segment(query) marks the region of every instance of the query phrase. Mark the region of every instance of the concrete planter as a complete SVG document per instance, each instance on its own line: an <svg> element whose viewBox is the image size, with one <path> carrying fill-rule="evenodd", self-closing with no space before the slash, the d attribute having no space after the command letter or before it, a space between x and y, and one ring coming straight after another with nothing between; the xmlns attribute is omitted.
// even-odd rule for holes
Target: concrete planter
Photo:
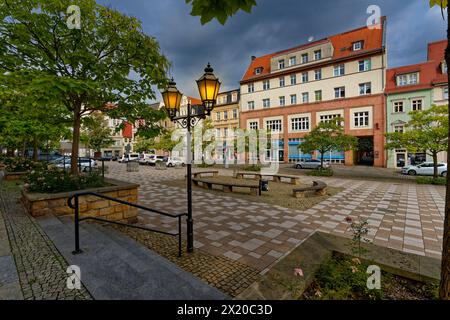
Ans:
<svg viewBox="0 0 450 320"><path fill-rule="evenodd" d="M27 172L9 172L5 170L4 171L4 179L7 181L18 180L24 177L29 173Z"/></svg>
<svg viewBox="0 0 450 320"><path fill-rule="evenodd" d="M94 196L81 196L79 200L80 217L92 216L102 218L113 221L117 221L129 223L133 223L137 222L138 209ZM70 196L80 191L51 194L41 193L29 193L22 190L22 201L28 213L35 217L50 214L58 216L74 215L74 210L67 206L67 201ZM82 190L83 191L91 191L130 202L137 203L139 185L111 179L104 180L113 185L111 186Z"/></svg>
<svg viewBox="0 0 450 320"><path fill-rule="evenodd" d="M127 172L139 172L139 163L137 162L128 162L127 165Z"/></svg>

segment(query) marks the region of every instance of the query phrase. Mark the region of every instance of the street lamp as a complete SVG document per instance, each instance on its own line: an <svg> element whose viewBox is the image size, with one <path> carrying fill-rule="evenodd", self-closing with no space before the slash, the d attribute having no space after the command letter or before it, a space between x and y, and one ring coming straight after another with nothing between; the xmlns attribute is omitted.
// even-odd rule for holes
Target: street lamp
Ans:
<svg viewBox="0 0 450 320"><path fill-rule="evenodd" d="M166 111L171 121L178 123L182 127L187 129L187 157L186 161L187 167L187 198L188 202L187 233L187 251L192 253L194 249L193 240L193 229L192 206L192 167L191 144L191 128L197 124L200 120L205 118L210 115L215 106L221 83L215 76L209 62L204 74L200 79L196 81L202 102L202 105L191 106L188 100L187 115L179 115L182 93L176 88L176 84L172 79L169 83L167 88L161 93L162 95ZM192 114L192 107L196 107L196 112Z"/></svg>

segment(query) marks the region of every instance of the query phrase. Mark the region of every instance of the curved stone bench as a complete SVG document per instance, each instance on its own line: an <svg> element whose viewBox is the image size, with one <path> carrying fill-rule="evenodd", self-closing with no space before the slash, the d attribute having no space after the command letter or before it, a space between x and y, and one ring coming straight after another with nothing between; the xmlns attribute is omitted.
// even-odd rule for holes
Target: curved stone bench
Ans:
<svg viewBox="0 0 450 320"><path fill-rule="evenodd" d="M309 192L314 192L316 195L321 196L326 195L327 188L327 184L321 181L313 181L313 185L311 187L307 187L295 189L293 189L293 196L297 198L304 198L306 193Z"/></svg>
<svg viewBox="0 0 450 320"><path fill-rule="evenodd" d="M250 194L258 196L260 195L260 183L248 184L250 183L232 183L226 182L212 181L207 179L197 178L193 178L192 182L193 180L194 185L209 189L209 190L213 190L213 186L221 186L223 192L233 192L233 188L235 187L242 188L249 188L250 190Z"/></svg>
<svg viewBox="0 0 450 320"><path fill-rule="evenodd" d="M284 183L281 178L289 179L289 183L293 185L299 185L300 183L300 177L298 176L293 175L277 174L269 175L271 174L263 174L255 172L250 172L238 171L236 174L236 178L239 179L243 179L247 176L251 176L251 178L257 180L261 180L263 176L264 177L271 177L273 182L282 183Z"/></svg>

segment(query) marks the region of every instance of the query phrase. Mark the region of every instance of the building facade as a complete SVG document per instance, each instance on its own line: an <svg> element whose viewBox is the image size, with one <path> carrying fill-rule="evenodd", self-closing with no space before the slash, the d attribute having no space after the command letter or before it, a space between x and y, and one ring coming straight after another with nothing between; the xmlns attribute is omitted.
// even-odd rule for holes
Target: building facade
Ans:
<svg viewBox="0 0 450 320"><path fill-rule="evenodd" d="M223 137L228 137L230 133L239 128L239 102L240 94L239 89L230 91L219 93L217 100L217 104L212 112L211 117L212 123L216 131L216 136Z"/></svg>
<svg viewBox="0 0 450 320"><path fill-rule="evenodd" d="M447 46L447 41L441 41L428 44L428 50L427 61L422 63L390 69L387 72L386 101L386 132L405 132L405 125L410 121L410 112L429 109L432 105L443 105L448 103L448 94L447 69L444 58L445 50ZM417 164L427 161L432 161L431 156L427 155L425 150L415 153L410 153L405 149L387 150L387 167L392 168L400 168L406 165L413 164ZM438 157L438 161L446 161L446 153L441 153Z"/></svg>
<svg viewBox="0 0 450 320"><path fill-rule="evenodd" d="M280 134L279 160L283 162L296 162L318 156L317 152L311 155L301 153L298 148L304 137L318 124L338 116L344 118L344 126L345 132L358 138L360 147L358 152L335 150L325 155L327 161L349 165L358 164L366 164L381 167L385 165L384 145L385 119L385 101L384 94L387 59L385 41L386 18L383 18L380 25L373 29L365 27L336 35L290 49L260 57L253 57L249 67L241 81L240 118L240 126L244 129L269 129Z"/></svg>

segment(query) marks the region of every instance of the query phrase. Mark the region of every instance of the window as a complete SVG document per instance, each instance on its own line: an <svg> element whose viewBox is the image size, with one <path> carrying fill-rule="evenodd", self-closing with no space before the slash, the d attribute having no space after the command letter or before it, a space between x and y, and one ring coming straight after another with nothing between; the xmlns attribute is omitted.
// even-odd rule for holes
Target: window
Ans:
<svg viewBox="0 0 450 320"><path fill-rule="evenodd" d="M404 125L395 125L394 128L394 132L401 133L405 132L404 131Z"/></svg>
<svg viewBox="0 0 450 320"><path fill-rule="evenodd" d="M274 132L282 132L282 121L280 120L267 120L266 123L266 129L271 131Z"/></svg>
<svg viewBox="0 0 450 320"><path fill-rule="evenodd" d="M368 83L359 84L359 93L360 95L364 95L371 94L371 84L370 82Z"/></svg>
<svg viewBox="0 0 450 320"><path fill-rule="evenodd" d="M345 98L345 87L339 87L334 89L335 93L335 98Z"/></svg>
<svg viewBox="0 0 450 320"><path fill-rule="evenodd" d="M233 118L236 119L238 118L238 110L237 109L233 109Z"/></svg>
<svg viewBox="0 0 450 320"><path fill-rule="evenodd" d="M263 99L263 108L269 108L270 106L270 99Z"/></svg>
<svg viewBox="0 0 450 320"><path fill-rule="evenodd" d="M314 71L315 75L315 80L321 80L322 78L322 70L320 69L318 69Z"/></svg>
<svg viewBox="0 0 450 320"><path fill-rule="evenodd" d="M354 126L357 127L368 127L369 125L369 111L365 111L361 112L358 112L354 113Z"/></svg>
<svg viewBox="0 0 450 320"><path fill-rule="evenodd" d="M228 135L228 128L224 128L224 137L227 137Z"/></svg>
<svg viewBox="0 0 450 320"><path fill-rule="evenodd" d="M306 53L301 55L302 63L307 63L308 61L308 54Z"/></svg>
<svg viewBox="0 0 450 320"><path fill-rule="evenodd" d="M305 83L309 81L309 77L308 72L303 72L302 75L302 82Z"/></svg>
<svg viewBox="0 0 450 320"><path fill-rule="evenodd" d="M345 73L345 65L343 64L339 65L338 65L334 67L334 75L335 77L344 75Z"/></svg>
<svg viewBox="0 0 450 320"><path fill-rule="evenodd" d="M258 122L254 121L256 122L249 122L249 129L252 130L258 130Z"/></svg>
<svg viewBox="0 0 450 320"><path fill-rule="evenodd" d="M363 41L357 41L359 42L354 42L353 45L353 51L358 51L363 49Z"/></svg>
<svg viewBox="0 0 450 320"><path fill-rule="evenodd" d="M419 111L422 110L422 103L423 103L422 99L415 99L411 101L411 110L415 111Z"/></svg>
<svg viewBox="0 0 450 320"><path fill-rule="evenodd" d="M314 52L314 59L316 60L320 60L322 57L321 50L317 50L315 51Z"/></svg>
<svg viewBox="0 0 450 320"><path fill-rule="evenodd" d="M419 79L419 74L417 73L409 73L411 74L407 74L399 75L397 77L397 86L401 86L412 85L417 84Z"/></svg>
<svg viewBox="0 0 450 320"><path fill-rule="evenodd" d="M228 111L224 111L224 120L227 120L228 118Z"/></svg>
<svg viewBox="0 0 450 320"><path fill-rule="evenodd" d="M216 131L216 137L220 137L221 136L221 132L219 128L217 128Z"/></svg>
<svg viewBox="0 0 450 320"><path fill-rule="evenodd" d="M255 68L254 73L256 75L258 75L262 73L262 68L258 67L260 68Z"/></svg>
<svg viewBox="0 0 450 320"><path fill-rule="evenodd" d="M248 87L248 93L253 93L255 89L254 88L254 84L252 83L253 84L249 84Z"/></svg>
<svg viewBox="0 0 450 320"><path fill-rule="evenodd" d="M278 63L278 68L280 69L284 69L285 67L285 60L283 59L281 60L279 60Z"/></svg>
<svg viewBox="0 0 450 320"><path fill-rule="evenodd" d="M291 105L293 105L297 104L297 95L295 94L291 95L290 96Z"/></svg>
<svg viewBox="0 0 450 320"><path fill-rule="evenodd" d="M316 91L315 92L315 101L322 101L322 90L318 90Z"/></svg>
<svg viewBox="0 0 450 320"><path fill-rule="evenodd" d="M222 113L218 112L217 111L216 116L217 121L220 121L221 119L221 114Z"/></svg>
<svg viewBox="0 0 450 320"><path fill-rule="evenodd" d="M233 93L232 96L232 102L236 102L238 97L238 94L237 93Z"/></svg>
<svg viewBox="0 0 450 320"><path fill-rule="evenodd" d="M446 61L444 60L441 64L441 70L443 74L447 74L448 72L448 67Z"/></svg>
<svg viewBox="0 0 450 320"><path fill-rule="evenodd" d="M309 117L298 117L296 118L291 118L291 130L294 131L308 131L309 129Z"/></svg>
<svg viewBox="0 0 450 320"><path fill-rule="evenodd" d="M302 94L302 102L304 103L308 103L309 101L309 93L307 92L303 93Z"/></svg>
<svg viewBox="0 0 450 320"><path fill-rule="evenodd" d="M393 103L393 112L396 113L403 113L404 111L404 102L402 101L397 101Z"/></svg>
<svg viewBox="0 0 450 320"><path fill-rule="evenodd" d="M280 77L279 80L279 85L280 87L284 87L285 85L285 77Z"/></svg>
<svg viewBox="0 0 450 320"><path fill-rule="evenodd" d="M296 57L294 56L295 57L290 57L289 60L289 66L293 66L297 64L296 61Z"/></svg>
<svg viewBox="0 0 450 320"><path fill-rule="evenodd" d="M291 85L295 85L296 83L296 75L294 74L292 75L290 75L290 81Z"/></svg>
<svg viewBox="0 0 450 320"><path fill-rule="evenodd" d="M329 122L334 119L340 117L340 114L330 114L326 115L321 115L320 118L320 122Z"/></svg>
<svg viewBox="0 0 450 320"><path fill-rule="evenodd" d="M267 80L263 82L263 90L269 90L270 88L270 82L271 81Z"/></svg>
<svg viewBox="0 0 450 320"><path fill-rule="evenodd" d="M285 106L285 96L280 96L279 98L279 102L280 106Z"/></svg>
<svg viewBox="0 0 450 320"><path fill-rule="evenodd" d="M448 92L448 87L444 87L443 92L443 98L444 100L448 100L449 97Z"/></svg>
<svg viewBox="0 0 450 320"><path fill-rule="evenodd" d="M255 106L254 101L248 101L247 104L247 109L250 110L254 110Z"/></svg>
<svg viewBox="0 0 450 320"><path fill-rule="evenodd" d="M371 60L369 59L365 59L367 60L363 60L359 61L359 71L362 72L371 70Z"/></svg>

